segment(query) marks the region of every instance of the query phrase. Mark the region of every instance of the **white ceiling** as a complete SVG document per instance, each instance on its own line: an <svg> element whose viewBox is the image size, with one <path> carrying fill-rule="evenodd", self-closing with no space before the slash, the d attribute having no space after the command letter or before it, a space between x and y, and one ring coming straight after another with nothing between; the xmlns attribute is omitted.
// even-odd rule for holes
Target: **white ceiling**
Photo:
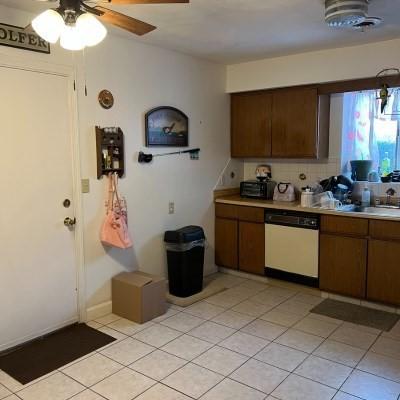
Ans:
<svg viewBox="0 0 400 400"><path fill-rule="evenodd" d="M371 0L369 15L385 18L382 27L363 32L331 29L324 22L324 0L191 0L190 4L170 5L147 5L113 6L115 10L158 26L156 31L135 40L168 48L218 62L228 64L313 50L361 44L400 37L400 0ZM54 3L44 3L33 0L0 0L0 4L36 12L52 5ZM112 31L125 37L133 37L128 33L117 29Z"/></svg>

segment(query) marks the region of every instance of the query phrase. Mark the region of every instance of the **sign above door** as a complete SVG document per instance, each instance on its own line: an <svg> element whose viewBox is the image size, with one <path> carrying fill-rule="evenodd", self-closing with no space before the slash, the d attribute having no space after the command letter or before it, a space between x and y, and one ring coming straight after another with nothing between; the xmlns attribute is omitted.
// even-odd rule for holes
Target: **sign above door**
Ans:
<svg viewBox="0 0 400 400"><path fill-rule="evenodd" d="M26 50L50 54L50 44L44 40L35 33L31 31L28 31L24 28L19 27L11 25L0 23L0 45L11 47L18 48Z"/></svg>

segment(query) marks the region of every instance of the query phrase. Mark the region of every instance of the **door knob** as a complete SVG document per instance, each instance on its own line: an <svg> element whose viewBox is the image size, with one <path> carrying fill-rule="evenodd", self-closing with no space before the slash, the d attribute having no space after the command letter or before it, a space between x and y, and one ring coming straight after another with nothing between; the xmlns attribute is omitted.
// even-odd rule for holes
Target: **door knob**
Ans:
<svg viewBox="0 0 400 400"><path fill-rule="evenodd" d="M64 220L64 225L69 228L72 228L76 223L76 218L71 219L70 217L66 217Z"/></svg>

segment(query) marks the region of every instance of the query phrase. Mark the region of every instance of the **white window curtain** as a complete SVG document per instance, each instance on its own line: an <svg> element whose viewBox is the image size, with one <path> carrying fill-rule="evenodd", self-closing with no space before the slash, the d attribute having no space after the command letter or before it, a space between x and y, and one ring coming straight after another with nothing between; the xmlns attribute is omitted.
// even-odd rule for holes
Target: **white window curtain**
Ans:
<svg viewBox="0 0 400 400"><path fill-rule="evenodd" d="M343 99L342 149L342 172L346 173L351 171L350 164L350 160L373 160L374 170L378 171L381 161L387 153L391 161L392 167L395 168L398 161L398 133L400 113L400 96L398 88L391 91L391 95L384 114L381 113L380 106L381 102L377 98L377 91L373 90L360 92L353 92L345 93Z"/></svg>

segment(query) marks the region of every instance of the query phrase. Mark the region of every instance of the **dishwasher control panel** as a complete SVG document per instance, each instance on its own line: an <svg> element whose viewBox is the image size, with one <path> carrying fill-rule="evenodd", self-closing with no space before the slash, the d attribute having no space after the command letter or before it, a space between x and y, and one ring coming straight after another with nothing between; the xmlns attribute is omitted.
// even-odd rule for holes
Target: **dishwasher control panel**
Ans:
<svg viewBox="0 0 400 400"><path fill-rule="evenodd" d="M270 224L286 226L291 226L306 229L312 229L319 230L319 215L294 211L269 209L265 209L265 223Z"/></svg>

